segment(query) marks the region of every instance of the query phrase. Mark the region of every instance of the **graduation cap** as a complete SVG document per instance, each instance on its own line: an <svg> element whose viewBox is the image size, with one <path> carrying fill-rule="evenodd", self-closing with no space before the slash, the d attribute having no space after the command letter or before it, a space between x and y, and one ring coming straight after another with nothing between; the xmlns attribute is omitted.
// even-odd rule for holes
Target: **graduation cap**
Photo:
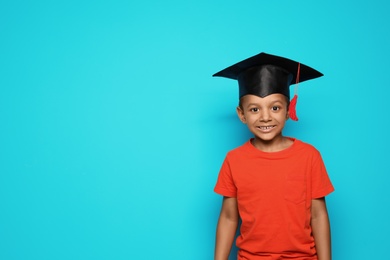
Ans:
<svg viewBox="0 0 390 260"><path fill-rule="evenodd" d="M213 75L214 76L224 77L237 80L239 85L239 98L249 94L255 95L261 97L265 97L271 94L279 93L284 95L290 100L290 93L289 86L292 84L296 84L295 93L294 98L290 101L289 114L291 119L297 121L296 111L295 108L297 100L297 89L298 83L308 80L323 76L323 74L310 67L295 61L283 57L272 55L263 52L261 53L239 62Z"/></svg>

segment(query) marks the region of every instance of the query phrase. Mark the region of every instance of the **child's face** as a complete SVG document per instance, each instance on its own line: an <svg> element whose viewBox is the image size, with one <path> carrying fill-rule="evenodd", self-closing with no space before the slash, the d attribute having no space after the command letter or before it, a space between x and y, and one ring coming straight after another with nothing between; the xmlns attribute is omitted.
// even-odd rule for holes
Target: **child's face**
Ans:
<svg viewBox="0 0 390 260"><path fill-rule="evenodd" d="M282 139L282 133L285 123L288 118L287 99L283 94L272 94L263 98L253 95L246 95L241 98L241 107L237 107L237 112L241 121L247 125L249 129L255 136L255 140L264 141L276 141Z"/></svg>

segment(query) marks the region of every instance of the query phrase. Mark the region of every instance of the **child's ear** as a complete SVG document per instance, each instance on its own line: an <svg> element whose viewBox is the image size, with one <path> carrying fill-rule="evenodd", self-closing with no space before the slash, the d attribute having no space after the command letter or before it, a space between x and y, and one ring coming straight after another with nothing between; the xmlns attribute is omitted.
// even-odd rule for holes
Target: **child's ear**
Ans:
<svg viewBox="0 0 390 260"><path fill-rule="evenodd" d="M239 118L242 123L246 124L246 119L243 111L241 107L239 105L236 109L237 114Z"/></svg>
<svg viewBox="0 0 390 260"><path fill-rule="evenodd" d="M287 105L286 114L286 119L287 121L290 117L289 109L289 105Z"/></svg>

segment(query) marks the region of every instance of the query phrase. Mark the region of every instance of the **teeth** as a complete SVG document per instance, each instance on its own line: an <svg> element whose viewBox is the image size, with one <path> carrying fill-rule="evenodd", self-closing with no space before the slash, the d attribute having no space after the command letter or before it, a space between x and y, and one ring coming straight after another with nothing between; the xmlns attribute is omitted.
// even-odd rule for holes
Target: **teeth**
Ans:
<svg viewBox="0 0 390 260"><path fill-rule="evenodd" d="M263 130L265 130L273 128L273 126L260 126L259 128Z"/></svg>

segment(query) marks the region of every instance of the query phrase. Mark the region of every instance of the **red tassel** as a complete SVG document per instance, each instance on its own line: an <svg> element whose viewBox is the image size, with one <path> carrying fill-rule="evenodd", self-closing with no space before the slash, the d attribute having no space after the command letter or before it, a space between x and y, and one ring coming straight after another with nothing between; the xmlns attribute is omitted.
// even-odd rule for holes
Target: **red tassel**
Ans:
<svg viewBox="0 0 390 260"><path fill-rule="evenodd" d="M289 116L292 120L297 121L298 121L298 118L296 114L296 110L297 98L299 97L295 94L293 98L290 102L289 109Z"/></svg>

